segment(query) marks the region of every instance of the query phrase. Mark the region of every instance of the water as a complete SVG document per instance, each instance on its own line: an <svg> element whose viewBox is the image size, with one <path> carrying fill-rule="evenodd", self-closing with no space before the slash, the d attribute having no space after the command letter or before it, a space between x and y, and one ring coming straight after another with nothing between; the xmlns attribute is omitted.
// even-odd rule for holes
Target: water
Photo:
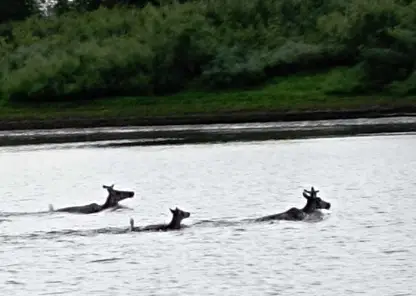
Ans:
<svg viewBox="0 0 416 296"><path fill-rule="evenodd" d="M299 295L414 295L416 288L415 191L416 135L384 135L380 136L193 145L104 148L51 145L0 147L2 205L0 209L0 289L3 295ZM327 211L322 221L313 223L301 222L250 223L243 220L284 211L293 206L302 207L305 201L301 195L303 189L313 185L319 189L321 197L332 204L331 211ZM91 215L45 213L50 202L55 208L104 201L105 192L100 185L114 183L118 189L135 190L137 196L122 203L129 208ZM156 233L127 233L130 216L140 225L170 221L169 207L176 206L191 212L191 217L183 222L190 227L178 232Z"/></svg>
<svg viewBox="0 0 416 296"><path fill-rule="evenodd" d="M48 144L89 142L85 144L91 147L91 142L96 142L95 146L122 146L184 144L207 143L232 141L263 140L276 140L292 138L302 138L324 136L334 136L407 132L416 132L416 116L409 116L373 118L364 118L329 120L295 121L271 122L264 123L260 122L231 124L187 125L147 126L109 127L74 129L75 128L59 129L19 130L10 130L0 131L0 146L9 146L35 144ZM116 139L117 143L108 144L106 141L114 142Z"/></svg>

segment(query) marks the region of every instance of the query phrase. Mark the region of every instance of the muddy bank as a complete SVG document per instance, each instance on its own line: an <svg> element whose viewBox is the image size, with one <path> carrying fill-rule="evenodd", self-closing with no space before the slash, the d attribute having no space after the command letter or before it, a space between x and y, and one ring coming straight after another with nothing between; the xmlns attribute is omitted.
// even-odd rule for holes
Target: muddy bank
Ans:
<svg viewBox="0 0 416 296"><path fill-rule="evenodd" d="M6 120L0 119L0 130L44 129L79 128L108 127L139 126L183 125L192 124L250 123L261 122L300 121L342 119L365 118L395 117L402 116L416 116L416 106L404 106L392 108L380 108L345 110L338 110L334 111L328 110L315 111L289 112L231 112L211 114L194 114L179 116L160 117L156 116L148 117L120 117L106 118L82 117L60 118L38 119Z"/></svg>
<svg viewBox="0 0 416 296"><path fill-rule="evenodd" d="M0 132L0 146L73 143L87 142L91 146L161 145L172 144L241 141L266 140L313 137L340 136L356 135L363 134L416 132L416 116L408 116L406 117L366 118L352 119L322 120L300 121L243 123L243 124L178 125L127 127L95 128L79 129L75 128L59 129L4 131Z"/></svg>

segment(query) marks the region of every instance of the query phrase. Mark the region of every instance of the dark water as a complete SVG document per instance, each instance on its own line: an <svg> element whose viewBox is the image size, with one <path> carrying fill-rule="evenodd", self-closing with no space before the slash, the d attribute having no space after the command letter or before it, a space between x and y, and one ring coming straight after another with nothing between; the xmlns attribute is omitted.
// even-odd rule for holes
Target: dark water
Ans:
<svg viewBox="0 0 416 296"><path fill-rule="evenodd" d="M4 295L248 295L413 295L416 291L416 214L416 170L416 135L381 136L172 146L101 148L73 145L0 147L1 183L0 232L0 289ZM302 189L313 185L318 188L322 197L333 205L320 222L247 223L245 219L276 213L294 206L301 207L305 201L301 195ZM117 188L135 190L136 198L123 202L127 209L90 215L46 213L49 202L58 207L105 201L105 192L100 185L115 183ZM176 206L191 212L191 218L184 221L189 227L179 232L157 233L131 233L127 231L130 217L139 225L169 221L169 207Z"/></svg>
<svg viewBox="0 0 416 296"><path fill-rule="evenodd" d="M34 130L0 131L0 146L34 145L84 142L84 145L91 146L93 141L95 146L145 146L223 142L238 141L252 141L277 140L295 138L302 138L334 136L346 136L368 134L416 132L416 115L411 116L326 120L273 122L263 123L220 124L198 125L140 126L132 126L120 128L102 128ZM103 141L113 141L107 144Z"/></svg>

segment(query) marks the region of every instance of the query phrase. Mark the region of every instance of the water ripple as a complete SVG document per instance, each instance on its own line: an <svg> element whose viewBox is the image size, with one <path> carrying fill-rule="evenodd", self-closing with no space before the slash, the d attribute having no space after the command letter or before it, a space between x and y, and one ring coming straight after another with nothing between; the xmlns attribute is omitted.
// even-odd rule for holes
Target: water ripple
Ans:
<svg viewBox="0 0 416 296"><path fill-rule="evenodd" d="M100 295L173 295L185 293L191 295L319 295L324 296L357 294L372 295L413 295L416 288L414 280L416 248L414 237L416 222L413 212L416 205L414 176L416 136L393 136L336 138L198 145L152 147L84 148L25 149L19 148L2 150L1 161L6 170L0 171L3 191L0 234L0 288L4 295ZM34 211L49 203L66 205L100 202L103 194L101 184L115 182L119 188L135 188L137 197L123 203L129 211L109 211L92 215L54 214ZM313 185L318 188L322 197L332 203L331 210L306 222L277 221L254 224L253 219L304 205L302 190ZM188 226L182 231L137 234L130 232L128 221L131 216L141 225L169 222L171 209L176 206L191 212L191 217L183 222Z"/></svg>
<svg viewBox="0 0 416 296"><path fill-rule="evenodd" d="M99 259L90 261L90 263L101 263L112 262L120 260L122 260L122 258L106 258L104 259Z"/></svg>

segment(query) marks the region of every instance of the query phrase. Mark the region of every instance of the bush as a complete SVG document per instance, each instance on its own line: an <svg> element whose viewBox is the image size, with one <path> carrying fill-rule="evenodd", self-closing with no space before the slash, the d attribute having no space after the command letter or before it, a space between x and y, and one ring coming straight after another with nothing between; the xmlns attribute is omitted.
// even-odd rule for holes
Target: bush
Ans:
<svg viewBox="0 0 416 296"><path fill-rule="evenodd" d="M347 83L341 83L343 78L334 76L332 84L328 82L327 93L348 93L369 90L381 91L395 89L400 85L402 92L413 91L410 85L415 67L416 41L416 4L412 1L397 0L353 1L347 2L339 0L254 0L250 1L232 0L209 0L179 1L157 0L152 2L108 0L100 3L112 8L96 5L98 1L76 1L77 8L62 9L60 14L46 17L34 16L22 22L4 24L0 29L0 89L2 96L14 100L62 100L99 97L106 95L137 95L170 94L191 86L203 89L242 88L256 86L276 76L286 76L301 72L316 72L342 66L352 66ZM135 4L139 7L113 5L122 3ZM60 1L62 8L66 1Z"/></svg>
<svg viewBox="0 0 416 296"><path fill-rule="evenodd" d="M393 94L396 95L402 96L411 95L416 95L416 70L413 70L413 71L405 80L401 81L395 81L388 87L388 91Z"/></svg>

